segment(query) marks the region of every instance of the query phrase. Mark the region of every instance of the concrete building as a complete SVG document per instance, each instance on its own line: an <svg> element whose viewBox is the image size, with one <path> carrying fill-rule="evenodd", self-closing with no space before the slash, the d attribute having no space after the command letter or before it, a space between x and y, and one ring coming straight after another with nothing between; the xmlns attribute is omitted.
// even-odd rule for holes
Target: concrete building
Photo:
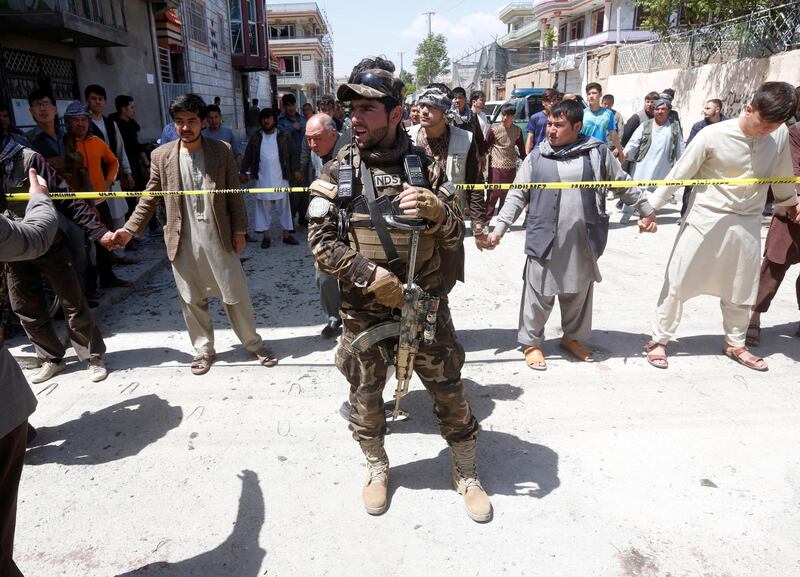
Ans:
<svg viewBox="0 0 800 577"><path fill-rule="evenodd" d="M308 101L314 103L320 95L334 93L332 31L325 14L314 1L301 3L269 4L267 10L270 45L279 62L280 70L277 81L277 88L280 93L294 93L297 97L299 106Z"/></svg>
<svg viewBox="0 0 800 577"><path fill-rule="evenodd" d="M496 40L500 45L508 49L535 48L543 49L567 46L579 51L615 43L639 42L652 39L654 34L640 28L643 12L630 0L534 0L526 3L509 3L499 12L499 17L508 26L508 33Z"/></svg>
<svg viewBox="0 0 800 577"><path fill-rule="evenodd" d="M2 61L0 65L0 90L12 107L15 123L23 128L32 125L26 97L34 88L44 88L53 94L62 112L69 101L82 98L83 87L94 82L105 87L109 99L108 113L113 112L113 98L121 93L133 96L137 105L137 119L142 127L140 141L155 140L168 120L168 105L175 96L192 91L200 94L210 103L219 96L224 122L244 136L244 111L250 97L271 103L276 91L269 72L271 66L277 73L277 60L270 59L264 3L257 0L199 0L156 2L140 0L111 0L84 2L46 0L34 3L0 2L0 22Z"/></svg>
<svg viewBox="0 0 800 577"><path fill-rule="evenodd" d="M159 7L178 6L178 2L161 5L141 0L107 0L103 2L0 2L0 50L2 54L0 65L0 91L11 106L15 123L23 128L32 126L33 122L28 109L27 96L35 88L44 88L53 94L61 112L71 100L83 98L82 90L87 84L96 83L105 87L110 101L107 111L113 113L113 98L119 94L129 94L136 100L142 140L154 139L160 134L162 121L154 16Z"/></svg>

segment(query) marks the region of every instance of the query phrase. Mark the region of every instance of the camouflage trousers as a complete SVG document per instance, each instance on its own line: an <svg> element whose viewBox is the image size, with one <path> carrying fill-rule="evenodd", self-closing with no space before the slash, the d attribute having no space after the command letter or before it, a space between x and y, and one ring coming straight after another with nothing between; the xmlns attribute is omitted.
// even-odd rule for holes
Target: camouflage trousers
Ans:
<svg viewBox="0 0 800 577"><path fill-rule="evenodd" d="M457 342L449 310L446 303L442 302L439 307L435 342L430 345L421 344L414 362L414 370L433 399L433 408L442 435L449 444L473 439L478 429L478 424L472 413L464 391L461 374L465 356L463 347ZM360 354L354 352L351 345L354 337L364 330L386 319L375 318L371 319L344 319L341 344L336 354L336 365L350 384L350 428L356 441L382 438L386 431L383 395L388 366L384 356L393 359L392 340L385 341Z"/></svg>

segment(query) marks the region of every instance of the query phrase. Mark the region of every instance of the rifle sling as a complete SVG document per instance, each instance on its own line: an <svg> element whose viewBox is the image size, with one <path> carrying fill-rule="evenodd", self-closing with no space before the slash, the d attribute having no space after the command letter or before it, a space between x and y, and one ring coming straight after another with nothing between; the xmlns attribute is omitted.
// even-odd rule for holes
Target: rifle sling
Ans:
<svg viewBox="0 0 800 577"><path fill-rule="evenodd" d="M370 169L362 165L361 175L361 179L371 220L386 255L389 269L399 278L403 278L404 270L403 264L391 239L385 220L376 203L376 197L372 173Z"/></svg>

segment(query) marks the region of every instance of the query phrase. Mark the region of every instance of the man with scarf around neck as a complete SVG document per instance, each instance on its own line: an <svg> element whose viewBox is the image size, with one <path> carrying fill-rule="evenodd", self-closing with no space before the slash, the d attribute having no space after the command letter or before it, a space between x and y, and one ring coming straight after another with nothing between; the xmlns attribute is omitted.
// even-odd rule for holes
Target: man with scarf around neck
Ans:
<svg viewBox="0 0 800 577"><path fill-rule="evenodd" d="M65 369L65 346L56 333L45 303L42 287L42 276L46 279L61 301L71 343L79 359L88 363L89 375L92 382L100 382L108 376L102 360L106 347L101 334L91 314L88 303L73 265L62 228L45 253L31 260L10 262L5 266L12 310L18 317L42 364L41 369L30 380L36 384L48 380ZM26 177L31 169L36 170L52 192L70 192L67 184L45 160L41 155L29 148L23 147L7 137L0 141L0 190L3 194L28 193L28 181ZM68 220L74 220L107 249L114 248L113 234L98 222L84 200L63 200L55 203L60 212ZM3 208L9 218L20 221L26 216L27 203L14 201Z"/></svg>
<svg viewBox="0 0 800 577"><path fill-rule="evenodd" d="M420 234L415 281L425 292L440 298L434 341L429 345L421 343L412 367L432 397L440 431L453 453L453 484L464 497L466 512L476 522L490 521L493 509L475 470L477 422L466 399L461 374L465 351L456 339L440 267L442 249L452 250L463 241L464 223L454 205L454 191L438 164L412 145L401 125L404 84L393 75L395 65L380 58L364 60L354 68L347 83L339 87L337 99L351 103L354 143L342 148L335 158L324 166L319 178L312 183L309 210L309 245L321 272L340 279L343 335L335 363L350 384L350 427L366 458L368 475L361 494L368 514L381 515L387 507L389 461L383 445L386 427L382 395L394 346L386 339L357 354L352 347L353 338L366 329L393 319L403 303L403 284L405 280L410 232L389 228L400 262L391 267L367 209L361 208L365 178L373 177L376 198L391 197L394 213L427 220L427 229ZM403 167L406 156L418 156L429 187L411 187ZM349 205L342 194L347 173L352 173L352 200Z"/></svg>
<svg viewBox="0 0 800 577"><path fill-rule="evenodd" d="M563 336L559 346L579 360L589 362L593 360L592 352L582 344L591 336L593 285L602 280L597 263L605 248L608 232L609 218L605 210L606 190L567 188L549 190L511 189L489 239L495 246L528 204L526 227L526 250L527 258L519 320L518 342L523 346L526 364L534 370L545 370L547 366L541 348L546 324L558 295L561 312ZM618 161L600 141L581 133L583 112L582 106L575 101L563 101L551 107L546 139L526 157L514 182L570 182L616 180L630 180ZM644 232L655 232L655 211L646 201L643 192L637 189L612 189L627 204L633 205L641 215L640 226Z"/></svg>
<svg viewBox="0 0 800 577"><path fill-rule="evenodd" d="M452 113L453 96L443 84L432 84L420 93L417 102L420 109L420 123L407 129L409 135L413 144L424 150L426 154L434 159L452 184L476 184L482 181L477 144L472 131L465 124L463 129L447 122L448 114ZM465 192L460 190L457 194L459 206L468 206L476 245L480 250L492 248L487 242L487 231L486 203L482 189ZM464 282L464 248L462 243L450 251L445 249L442 260L442 269L448 294L458 280Z"/></svg>

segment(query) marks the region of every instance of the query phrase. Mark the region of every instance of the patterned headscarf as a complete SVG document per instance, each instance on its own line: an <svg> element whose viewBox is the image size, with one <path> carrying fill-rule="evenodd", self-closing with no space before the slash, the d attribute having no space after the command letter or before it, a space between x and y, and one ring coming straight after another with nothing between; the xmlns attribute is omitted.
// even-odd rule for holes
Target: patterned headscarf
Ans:
<svg viewBox="0 0 800 577"><path fill-rule="evenodd" d="M0 169L2 169L5 179L9 178L13 171L14 163L14 158L23 147L18 143L9 135L4 135L0 141Z"/></svg>
<svg viewBox="0 0 800 577"><path fill-rule="evenodd" d="M427 105L436 108L442 112L445 113L452 107L452 98L444 91L441 88L434 86L426 88L422 91L417 100L417 105Z"/></svg>

